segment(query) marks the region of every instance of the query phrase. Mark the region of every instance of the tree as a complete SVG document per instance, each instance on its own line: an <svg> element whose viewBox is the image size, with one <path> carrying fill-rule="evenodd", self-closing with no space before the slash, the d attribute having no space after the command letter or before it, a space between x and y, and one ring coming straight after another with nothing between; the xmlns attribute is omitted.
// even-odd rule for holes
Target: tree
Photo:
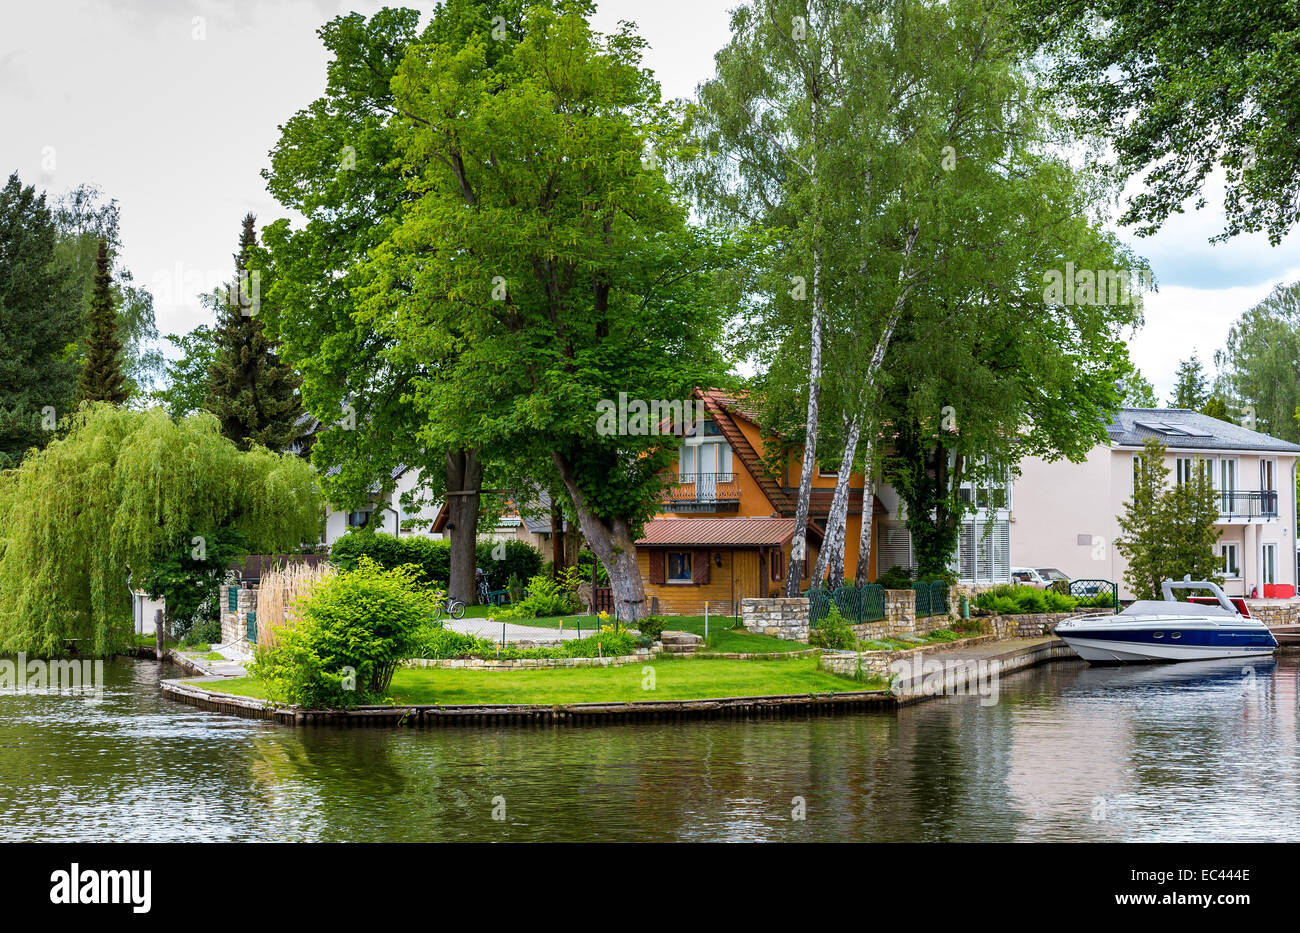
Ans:
<svg viewBox="0 0 1300 933"><path fill-rule="evenodd" d="M718 317L710 293L714 272L730 263L730 246L714 233L690 228L658 161L671 156L678 127L653 78L639 66L643 43L625 23L610 37L593 33L586 19L592 5L574 2L528 8L517 43L498 50L489 30L455 43L432 39L412 46L393 80L404 168L417 195L388 239L375 250L362 320L393 339L384 357L401 370L431 359L438 367L414 386L426 440L451 449L493 442L500 454L531 464L546 459L571 499L585 538L608 571L619 617L635 621L647 612L634 544L642 524L658 507L666 467L677 448L644 416L619 426L613 400L689 399L693 386L708 383L717 368Z"/></svg>
<svg viewBox="0 0 1300 933"><path fill-rule="evenodd" d="M116 308L116 333L122 345L120 364L127 389L132 397L148 394L163 365L163 357L156 344L157 334L152 296L148 290L134 285L131 270L116 267L116 259L121 250L120 213L116 200L104 201L104 195L94 186L82 184L60 198L51 209L57 227L56 260L63 275L72 280L79 297L80 326L74 351L79 360L85 355L94 298L100 241L107 243L112 281L113 302Z"/></svg>
<svg viewBox="0 0 1300 933"><path fill-rule="evenodd" d="M392 80L409 47L421 36L419 10L385 8L369 19L355 13L333 19L318 32L331 56L324 94L286 121L264 176L278 202L307 219L297 231L282 219L265 229L266 255L254 257L271 274L262 319L279 344L283 358L301 374L304 405L323 425L311 452L329 500L338 507L357 508L370 502L373 489L388 493L397 467L419 468L429 498L448 495L450 535L456 546L448 594L467 603L475 598L475 546L484 473L497 467L478 447L429 437L422 413L412 404L414 383L437 373L444 364L442 357L399 362L382 352L393 347L395 338L360 321L361 287L370 253L392 233L404 204L412 200L404 174L393 169L398 153ZM520 3L451 0L437 7L425 33L458 46L472 33L500 35L486 49L492 62L517 38ZM498 14L506 19L499 30L492 18Z"/></svg>
<svg viewBox="0 0 1300 933"><path fill-rule="evenodd" d="M209 375L216 352L215 332L208 324L200 324L188 333L181 335L168 334L166 338L180 353L180 357L166 364L165 387L153 392L153 399L164 405L172 419L179 419L203 409L207 396Z"/></svg>
<svg viewBox="0 0 1300 933"><path fill-rule="evenodd" d="M57 228L45 198L13 174L0 192L0 467L11 468L19 464L28 449L42 446L53 437L57 419L68 416L76 400L76 360L66 351L79 337L78 297L73 283L61 274L56 262Z"/></svg>
<svg viewBox="0 0 1300 933"><path fill-rule="evenodd" d="M79 393L82 401L99 401L121 405L128 399L129 394L121 367L122 346L117 333L117 320L109 261L107 242L100 240L88 332L85 344L85 360L80 382Z"/></svg>
<svg viewBox="0 0 1300 933"><path fill-rule="evenodd" d="M1300 282L1289 285L1279 285L1264 299L1244 314L1229 330L1220 368L1226 375L1226 381L1240 404L1237 412L1245 426L1292 442L1300 442L1300 427L1293 416L1300 404Z"/></svg>
<svg viewBox="0 0 1300 933"><path fill-rule="evenodd" d="M1199 411L1204 407L1209 397L1208 380L1201 363L1194 353L1189 359L1180 361L1175 378L1175 385L1170 401L1171 407Z"/></svg>
<svg viewBox="0 0 1300 933"><path fill-rule="evenodd" d="M150 564L137 584L151 598L164 600L166 630L174 637L182 637L199 618L219 618L219 594L231 564L249 553L248 539L235 529L217 526L212 528L196 528L197 533L190 536L191 546L170 549Z"/></svg>
<svg viewBox="0 0 1300 933"><path fill-rule="evenodd" d="M1153 386L1135 366L1121 381L1120 389L1122 397L1122 403L1125 407L1154 409L1161 407L1160 403Z"/></svg>
<svg viewBox="0 0 1300 933"><path fill-rule="evenodd" d="M236 255L236 280L229 290L215 334L215 349L209 375L209 385L206 406L220 420L223 435L244 449L256 444L278 452L287 449L300 437L302 408L298 394L299 380L291 368L279 360L273 343L266 334L261 321L261 270L250 271L250 257L256 245L255 218L251 213L244 217L239 251Z"/></svg>
<svg viewBox="0 0 1300 933"><path fill-rule="evenodd" d="M28 458L0 489L4 549L0 561L0 650L52 657L65 651L68 639L80 639L80 651L104 655L127 646L132 636L131 585L160 574L182 551L209 562L223 556L217 546L205 551L202 536L213 532L238 534L259 552L291 550L320 536L321 503L312 468L298 458L258 449L243 453L221 435L215 417L204 412L174 423L160 408L142 412L97 403L83 406L70 419L68 434Z"/></svg>
<svg viewBox="0 0 1300 933"><path fill-rule="evenodd" d="M1295 145L1295 106L1300 93L1300 71L1295 67L1300 31L1300 10L1283 0L1021 0L1024 31L1053 56L1055 83L1077 109L1077 126L1103 134L1115 151L1115 167L1122 177L1143 173L1143 189L1131 199L1120 222L1139 225L1139 235L1148 235L1200 191L1206 176L1221 170L1226 176L1226 230L1215 239L1266 229L1275 246L1295 221L1300 207L1300 153Z"/></svg>
<svg viewBox="0 0 1300 933"><path fill-rule="evenodd" d="M1168 468L1165 464L1166 448L1156 439L1148 438L1136 460L1134 471L1134 493L1125 503L1123 513L1118 517L1121 533L1114 544L1126 561L1125 582L1139 599L1161 599L1161 583L1166 580L1179 580L1188 575L1197 580L1210 580L1221 584L1221 560L1214 551L1218 537L1219 501L1213 482L1208 461L1199 461L1190 478L1172 488L1168 488Z"/></svg>

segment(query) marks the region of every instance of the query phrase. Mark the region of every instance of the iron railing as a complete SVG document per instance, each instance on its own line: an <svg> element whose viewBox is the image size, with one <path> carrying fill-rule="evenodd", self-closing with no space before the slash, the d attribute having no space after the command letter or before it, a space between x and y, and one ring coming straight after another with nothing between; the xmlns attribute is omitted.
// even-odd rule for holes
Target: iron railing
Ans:
<svg viewBox="0 0 1300 933"><path fill-rule="evenodd" d="M850 626L883 619L885 612L884 588L876 584L868 584L862 587L852 586L842 586L834 589L822 588L812 588L803 594L810 600L810 626L815 628L822 624L830 614L831 605L835 606L841 616Z"/></svg>
<svg viewBox="0 0 1300 933"><path fill-rule="evenodd" d="M664 500L672 503L695 502L738 501L740 497L740 488L734 473L678 473L673 484L667 487L664 494Z"/></svg>
<svg viewBox="0 0 1300 933"><path fill-rule="evenodd" d="M1278 516L1278 491L1223 491L1219 493L1221 517L1233 519L1251 519L1260 517L1269 518Z"/></svg>

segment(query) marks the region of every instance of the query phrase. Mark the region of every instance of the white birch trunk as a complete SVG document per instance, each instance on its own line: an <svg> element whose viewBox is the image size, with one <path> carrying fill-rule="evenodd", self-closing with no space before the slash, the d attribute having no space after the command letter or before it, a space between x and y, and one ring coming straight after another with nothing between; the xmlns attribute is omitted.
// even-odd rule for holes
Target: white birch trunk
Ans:
<svg viewBox="0 0 1300 933"><path fill-rule="evenodd" d="M860 415L855 415L846 428L845 441L834 494L828 516L824 539L812 578L812 585L819 586L829 570L828 587L833 588L843 585L846 530L849 499L849 481L861 431Z"/></svg>

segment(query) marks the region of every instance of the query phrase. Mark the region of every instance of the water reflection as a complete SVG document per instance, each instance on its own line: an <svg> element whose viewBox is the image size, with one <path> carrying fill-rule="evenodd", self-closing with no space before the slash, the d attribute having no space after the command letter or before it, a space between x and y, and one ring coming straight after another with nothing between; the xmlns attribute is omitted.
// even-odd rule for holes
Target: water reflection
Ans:
<svg viewBox="0 0 1300 933"><path fill-rule="evenodd" d="M102 701L54 695L0 695L0 807L7 839L106 840L882 840L1099 840L1296 839L1297 661L1287 656L1274 661L1148 668L1101 669L1066 663L1006 677L998 706L980 707L977 696L940 699L883 715L596 728L526 727L429 731L294 729L200 712L160 698L156 680L175 673L147 661L110 663ZM807 819L792 819L799 797Z"/></svg>

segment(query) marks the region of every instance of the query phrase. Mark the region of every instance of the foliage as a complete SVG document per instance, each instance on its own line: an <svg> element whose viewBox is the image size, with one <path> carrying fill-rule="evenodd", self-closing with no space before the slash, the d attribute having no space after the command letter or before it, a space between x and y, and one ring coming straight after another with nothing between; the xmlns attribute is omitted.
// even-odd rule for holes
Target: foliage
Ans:
<svg viewBox="0 0 1300 933"><path fill-rule="evenodd" d="M116 200L105 201L103 193L92 185L81 184L58 199L51 210L58 229L55 260L61 275L77 294L78 322L75 340L69 349L79 365L89 350L90 329L87 325L93 314L99 244L106 243L113 281L110 287L115 314L114 330L122 346L118 358L128 394L134 399L148 393L163 365L163 357L158 347L153 297L147 289L134 285L131 270L115 267L122 249L119 208Z"/></svg>
<svg viewBox="0 0 1300 933"><path fill-rule="evenodd" d="M0 191L0 469L17 466L29 448L41 447L54 436L54 419L64 417L72 410L76 389L76 364L66 351L79 338L79 296L75 284L55 265L57 230L50 208L32 186L24 187L14 173Z"/></svg>
<svg viewBox="0 0 1300 933"><path fill-rule="evenodd" d="M538 573L529 580L526 595L499 614L500 618L534 618L572 614L580 611L581 605L574 590L545 573Z"/></svg>
<svg viewBox="0 0 1300 933"><path fill-rule="evenodd" d="M192 627L205 620L217 620L219 634L219 591L229 565L249 552L248 541L243 534L233 529L220 527L213 529L197 529L187 540L194 542L190 548L181 547L168 551L150 565L136 584L152 598L164 600L168 629L173 636L184 636Z"/></svg>
<svg viewBox="0 0 1300 933"><path fill-rule="evenodd" d="M437 609L437 594L418 584L412 567L385 569L363 555L354 569L321 579L293 608L300 622L280 629L276 646L259 649L249 672L264 679L271 700L312 708L344 708L384 701L395 670L420 647L420 633L431 624Z"/></svg>
<svg viewBox="0 0 1300 933"><path fill-rule="evenodd" d="M66 639L80 638L82 651L104 654L131 643L132 611L128 578L137 583L154 568L195 547L194 534L223 528L243 536L251 549L264 553L291 550L320 536L321 502L312 471L303 461L257 449L242 453L220 435L215 419L205 413L174 422L160 409L133 411L101 404L83 406L70 420L67 435L30 457L0 488L0 524L5 540L0 566L0 649L52 656L64 650Z"/></svg>
<svg viewBox="0 0 1300 933"><path fill-rule="evenodd" d="M164 405L172 419L182 418L203 408L207 394L209 373L213 364L216 350L215 335L211 327L202 323L184 335L169 334L166 338L179 352L179 358L167 362L164 376L165 386L152 394L153 399ZM209 296L214 302L216 297Z"/></svg>
<svg viewBox="0 0 1300 933"><path fill-rule="evenodd" d="M1228 333L1223 361L1233 393L1243 403L1239 412L1246 427L1295 443L1300 441L1300 429L1294 416L1300 404L1300 281L1289 285L1280 284L1265 298L1245 313L1233 324Z"/></svg>
<svg viewBox="0 0 1300 933"><path fill-rule="evenodd" d="M831 649L846 650L853 649L857 644L857 638L851 626L840 612L837 606L832 603L826 616L809 634L809 645Z"/></svg>
<svg viewBox="0 0 1300 933"><path fill-rule="evenodd" d="M895 565L877 576L875 583L880 585L886 589L910 589L913 584L913 578L911 570L906 567Z"/></svg>
<svg viewBox="0 0 1300 933"><path fill-rule="evenodd" d="M1125 582L1139 599L1159 599L1162 581L1178 580L1189 574L1194 579L1221 582L1221 561L1214 551L1218 539L1219 501L1207 463L1197 459L1189 479L1169 488L1164 444L1149 437L1137 459L1134 477L1134 490L1118 519L1121 532L1114 545L1126 559Z"/></svg>
<svg viewBox="0 0 1300 933"><path fill-rule="evenodd" d="M1043 589L1017 584L1003 584L991 588L977 595L973 603L977 608L1001 615L1056 613L1068 612L1077 608L1113 608L1113 595L1109 590L1090 597L1079 597L1069 596L1052 589Z"/></svg>
<svg viewBox="0 0 1300 933"><path fill-rule="evenodd" d="M637 629L643 635L653 640L659 639L663 632L669 625L669 620L658 616L650 616L637 623Z"/></svg>
<svg viewBox="0 0 1300 933"><path fill-rule="evenodd" d="M89 332L85 341L85 360L80 379L79 396L84 401L122 404L130 395L122 370L122 345L117 333L118 322L114 303L113 284L110 270L107 241L100 240L89 317Z"/></svg>
<svg viewBox="0 0 1300 933"><path fill-rule="evenodd" d="M1170 407L1199 411L1204 407L1210 396L1208 384L1209 380L1199 359L1194 353L1190 358L1180 361L1177 369L1173 394L1170 400Z"/></svg>
<svg viewBox="0 0 1300 933"><path fill-rule="evenodd" d="M257 244L252 213L244 217L234 283L229 288L214 334L214 343L205 408L217 415L223 435L244 450L255 444L276 451L287 451L304 433L299 421L303 409L298 394L299 380L290 367L279 360L274 343L267 334L260 318L262 295L261 270L250 270L250 255Z"/></svg>
<svg viewBox="0 0 1300 933"><path fill-rule="evenodd" d="M1275 246L1296 220L1300 204L1300 154L1295 145L1295 102L1300 90L1297 45L1300 40L1300 13L1290 0L1131 0L1020 0L1023 28L1032 43L1041 45L1054 59L1053 82L1073 107L1079 130L1104 137L1115 156L1114 167L1122 178L1144 172L1120 222L1138 225L1139 236L1151 233L1172 214L1183 212L1189 197L1198 209L1206 202L1201 188L1207 176L1225 174L1227 227L1218 238L1265 229Z"/></svg>
<svg viewBox="0 0 1300 933"><path fill-rule="evenodd" d="M1135 366L1121 381L1122 404L1126 407L1139 408L1157 408L1161 407L1153 386Z"/></svg>
<svg viewBox="0 0 1300 933"><path fill-rule="evenodd" d="M409 564L419 568L417 578L423 585L446 588L449 582L451 541L415 535L398 537L387 533L353 529L338 539L331 547L331 561L342 568L353 568L363 554L387 569ZM538 573L542 565L542 555L528 543L517 539L501 542L481 541L476 544L477 561L491 576L493 581L517 576L523 579Z"/></svg>

